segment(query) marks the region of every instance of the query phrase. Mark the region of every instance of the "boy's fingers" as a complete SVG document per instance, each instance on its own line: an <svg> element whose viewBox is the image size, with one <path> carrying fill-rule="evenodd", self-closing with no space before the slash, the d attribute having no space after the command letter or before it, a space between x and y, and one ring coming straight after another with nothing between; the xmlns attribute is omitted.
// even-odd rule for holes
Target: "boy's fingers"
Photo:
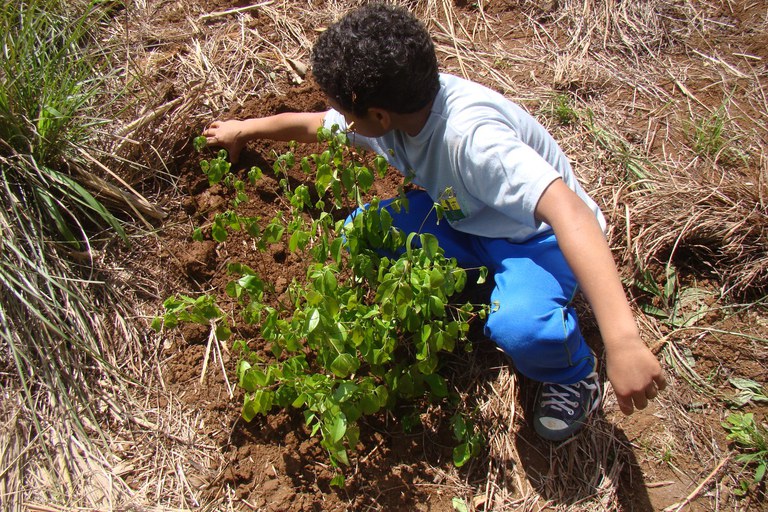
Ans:
<svg viewBox="0 0 768 512"><path fill-rule="evenodd" d="M633 407L631 398L627 399L618 397L618 404L621 411L626 415L631 415L634 411L634 407Z"/></svg>
<svg viewBox="0 0 768 512"><path fill-rule="evenodd" d="M205 136L212 136L213 134L213 130L217 129L220 125L219 121L214 121L203 130L202 135Z"/></svg>
<svg viewBox="0 0 768 512"><path fill-rule="evenodd" d="M666 388L667 384L665 376L662 374L655 378L654 380L659 391L663 390Z"/></svg>
<svg viewBox="0 0 768 512"><path fill-rule="evenodd" d="M644 409L648 406L648 401L645 392L640 392L633 395L634 406L638 409Z"/></svg>

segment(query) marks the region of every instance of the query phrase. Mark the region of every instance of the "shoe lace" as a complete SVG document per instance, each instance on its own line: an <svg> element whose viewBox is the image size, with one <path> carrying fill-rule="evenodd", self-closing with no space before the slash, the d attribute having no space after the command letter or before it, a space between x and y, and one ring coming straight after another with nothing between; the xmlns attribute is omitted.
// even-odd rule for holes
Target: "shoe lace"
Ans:
<svg viewBox="0 0 768 512"><path fill-rule="evenodd" d="M542 399L541 406L548 407L573 415L575 410L580 404L579 399L580 395L579 388L583 388L591 392L598 389L597 381L597 372L593 372L584 379L574 384L563 384L547 383L542 393ZM572 401L570 398L576 398Z"/></svg>

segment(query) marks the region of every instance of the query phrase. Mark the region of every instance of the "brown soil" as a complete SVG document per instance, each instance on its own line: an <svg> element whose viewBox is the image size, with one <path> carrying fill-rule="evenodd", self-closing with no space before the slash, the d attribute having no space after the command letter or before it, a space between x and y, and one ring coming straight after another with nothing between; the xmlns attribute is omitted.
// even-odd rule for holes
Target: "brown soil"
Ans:
<svg viewBox="0 0 768 512"><path fill-rule="evenodd" d="M213 500L226 495L241 510L297 511L314 510L406 510L453 511L452 498L472 499L485 493L484 483L496 462L474 464L457 471L451 464L452 436L438 407L425 412L420 431L405 433L397 411L365 420L360 442L342 490L329 486L334 472L317 440L310 437L298 411L281 412L246 423L239 417L242 393L236 389L230 398L220 363L213 358L202 374L209 331L194 325L162 333L164 342L160 358L166 390L197 415L199 443L217 447L222 457L200 471L203 481L196 491ZM724 450L728 445L721 424L724 411L702 396L699 389L678 376L670 378L674 391L629 418L621 415L608 393L604 415L597 416L578 442L556 447L538 440L526 423L524 409L530 404L531 386L523 381L516 391L520 409L512 412L514 444L520 456L519 467L507 476L509 487L516 488L523 477L539 494L539 506L564 509L590 497L582 482L595 472L604 471L603 486L617 480L614 508L625 510L661 510L686 498L714 467L711 457L680 445L678 439L705 438ZM222 186L209 187L199 168L199 157L187 147L176 154L178 189L164 204L170 215L156 241L135 250L144 270L156 276L159 295L212 293L222 297L221 304L231 314L235 307L224 298L228 262L243 262L271 280L279 294L305 273L304 261L277 243L261 254L243 236L234 234L224 243L190 241L192 228L210 223L216 213L228 209L232 193ZM698 375L706 376L716 392L733 394L728 378L736 376L764 382L768 365L765 348L758 339L768 332L764 317L748 313L732 315L721 312L707 317L707 324L722 332L749 324L755 340L723 333L687 344ZM240 175L255 164L265 170L265 178L249 191L251 200L238 211L268 219L284 207L272 169L273 154L285 152L287 144L259 142L250 144L233 170ZM288 111L325 110L325 100L309 81L285 87L284 94L266 94L232 107L223 117L247 118ZM493 382L508 363L475 332L475 351L454 361L456 386L477 384L462 379L463 367L484 368L483 382ZM541 2L534 8L524 1L490 2L486 10L503 27L505 19L521 16L521 8L546 25L557 2ZM742 43L737 28L722 31L722 43L762 58L754 64L764 68L768 45L764 32ZM749 17L765 14L765 3L727 2L737 7L723 14L729 26L747 24ZM710 510L732 482L717 478L718 484L686 506L686 510ZM597 75L582 75L578 83L562 84L566 90L590 87L599 94L622 96L618 90L610 91ZM373 193L384 198L395 194L401 179L393 173L376 183ZM582 457L591 444L605 444L606 437L611 439L605 461ZM239 326L232 338L245 339L258 351L258 332ZM585 307L584 332L599 350L599 337ZM545 64L531 62L519 85L525 87L525 75L552 74ZM223 360L231 386L237 357L224 348ZM629 132L646 130L645 120L616 119ZM209 11L245 6L248 2L205 2ZM258 30L267 35L272 29L269 18L255 18ZM507 35L511 46L522 46L531 34ZM590 467L566 467L569 460L594 462ZM299 156L318 151L314 144L296 149ZM764 497L747 503L754 509L765 509ZM687 84L692 91L705 91L705 84ZM300 182L308 179L296 171L289 177ZM709 100L715 108L723 99L715 94ZM190 128L196 133L210 119ZM672 58L684 62L684 55L671 54ZM469 2L456 2L471 12ZM567 37L553 29L553 38ZM483 500L474 502L483 511Z"/></svg>

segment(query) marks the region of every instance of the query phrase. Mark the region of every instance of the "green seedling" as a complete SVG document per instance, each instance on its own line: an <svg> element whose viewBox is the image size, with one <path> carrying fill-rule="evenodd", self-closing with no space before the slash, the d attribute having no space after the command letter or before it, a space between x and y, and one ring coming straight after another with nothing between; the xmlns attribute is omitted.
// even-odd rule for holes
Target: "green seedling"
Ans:
<svg viewBox="0 0 768 512"><path fill-rule="evenodd" d="M749 490L750 486L760 484L764 479L768 465L768 429L756 421L753 413L733 413L726 418L722 425L728 432L727 439L733 442L740 453L734 457L736 461L743 464L745 468L749 466L755 468L751 481L741 480L739 489L733 491L738 495L745 495Z"/></svg>
<svg viewBox="0 0 768 512"><path fill-rule="evenodd" d="M744 162L748 161L748 155L742 150L735 146L736 138L726 136L726 128L729 121L726 110L727 100L717 110L709 116L701 118L693 124L691 134L693 149L697 154L708 157L717 163L732 164L739 162Z"/></svg>
<svg viewBox="0 0 768 512"><path fill-rule="evenodd" d="M215 297L209 295L205 295L195 298L181 295L170 297L164 301L163 306L165 311L163 315L155 318L150 326L159 333L163 328L170 329L177 327L180 323L191 323L205 326L210 328L200 381L203 382L207 371L208 363L212 349L222 363L222 371L231 397L232 392L223 364L220 345L231 337L231 327L224 312L217 306Z"/></svg>
<svg viewBox="0 0 768 512"><path fill-rule="evenodd" d="M455 512L469 512L470 508L465 499L457 497L452 498L452 506Z"/></svg>
<svg viewBox="0 0 768 512"><path fill-rule="evenodd" d="M556 94L552 99L549 105L549 113L558 123L564 126L568 126L579 120L579 114L572 104L571 98L566 94Z"/></svg>
<svg viewBox="0 0 768 512"><path fill-rule="evenodd" d="M641 303L640 307L644 313L659 318L665 323L675 328L688 327L702 319L711 309L707 302L712 293L697 287L680 287L677 271L672 264L668 264L665 269L664 283L659 284L649 269L643 269L632 285L651 296L654 301Z"/></svg>
<svg viewBox="0 0 768 512"><path fill-rule="evenodd" d="M467 463L470 459L478 454L484 445L484 439L481 433L477 429L470 419L463 414L457 413L451 420L454 436L459 443L453 450L453 461L456 467L460 467Z"/></svg>
<svg viewBox="0 0 768 512"><path fill-rule="evenodd" d="M394 227L389 212L378 208L378 198L367 198L368 206L346 225L337 214L362 205L376 175L383 176L387 170L386 160L377 156L366 161L350 147L347 135L336 130L321 129L317 134L324 148L323 152L298 159L292 150L277 156L271 170L278 179L287 212L279 213L269 220L242 216L235 210L243 201L233 202L233 209L216 215L210 229L212 240L222 243L233 230L249 234L257 250L264 251L270 244L281 243L307 261L305 279L292 282L284 295L278 298L259 269L232 262L227 269L234 277L224 292L236 302L238 315L245 324L255 325L273 358L265 360L241 340L234 344L240 357L236 370L238 386L244 391L242 417L248 422L277 408L300 410L309 434L318 437L337 472L331 484L342 487L345 478L341 468L350 464L349 454L358 447L361 418L389 410L403 402L417 404L425 400L448 403L449 385L441 374L442 356L461 348L471 350L466 338L471 320L484 317L487 311L470 304L453 304L451 300L467 284L467 273L455 260L446 258L435 237L426 233L404 234ZM166 313L154 327L171 327L183 321L224 323L224 318L212 297L194 299L183 297L166 300ZM482 448L482 441L474 426L459 415L453 424L458 444L453 456L457 465L463 465ZM247 183L238 183L231 175L223 153L200 165L212 184L222 181L231 186L235 195L246 194ZM313 183L296 185L287 179L290 171L297 169L314 178ZM486 270L481 268L480 278L485 280ZM202 228L194 236L203 237Z"/></svg>

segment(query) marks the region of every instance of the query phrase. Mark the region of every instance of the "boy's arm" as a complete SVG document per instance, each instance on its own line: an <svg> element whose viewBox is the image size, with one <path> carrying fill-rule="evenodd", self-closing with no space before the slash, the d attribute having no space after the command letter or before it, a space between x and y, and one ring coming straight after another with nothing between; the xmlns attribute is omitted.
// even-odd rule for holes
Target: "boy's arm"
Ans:
<svg viewBox="0 0 768 512"><path fill-rule="evenodd" d="M646 407L648 399L655 398L659 390L664 389L666 382L657 359L642 341L606 239L592 211L562 180L556 179L546 190L540 199L535 212L537 219L544 221L553 228L558 244L591 306L599 327L605 347L608 377L612 384L622 412L632 414L634 407L641 409Z"/></svg>
<svg viewBox="0 0 768 512"><path fill-rule="evenodd" d="M317 142L317 131L322 125L327 112L311 112L297 113L289 112L266 117L243 120L214 121L203 133L209 145L222 147L227 150L230 159L233 163L237 161L240 153L247 142L259 139L265 139L281 141L295 141L305 143Z"/></svg>

